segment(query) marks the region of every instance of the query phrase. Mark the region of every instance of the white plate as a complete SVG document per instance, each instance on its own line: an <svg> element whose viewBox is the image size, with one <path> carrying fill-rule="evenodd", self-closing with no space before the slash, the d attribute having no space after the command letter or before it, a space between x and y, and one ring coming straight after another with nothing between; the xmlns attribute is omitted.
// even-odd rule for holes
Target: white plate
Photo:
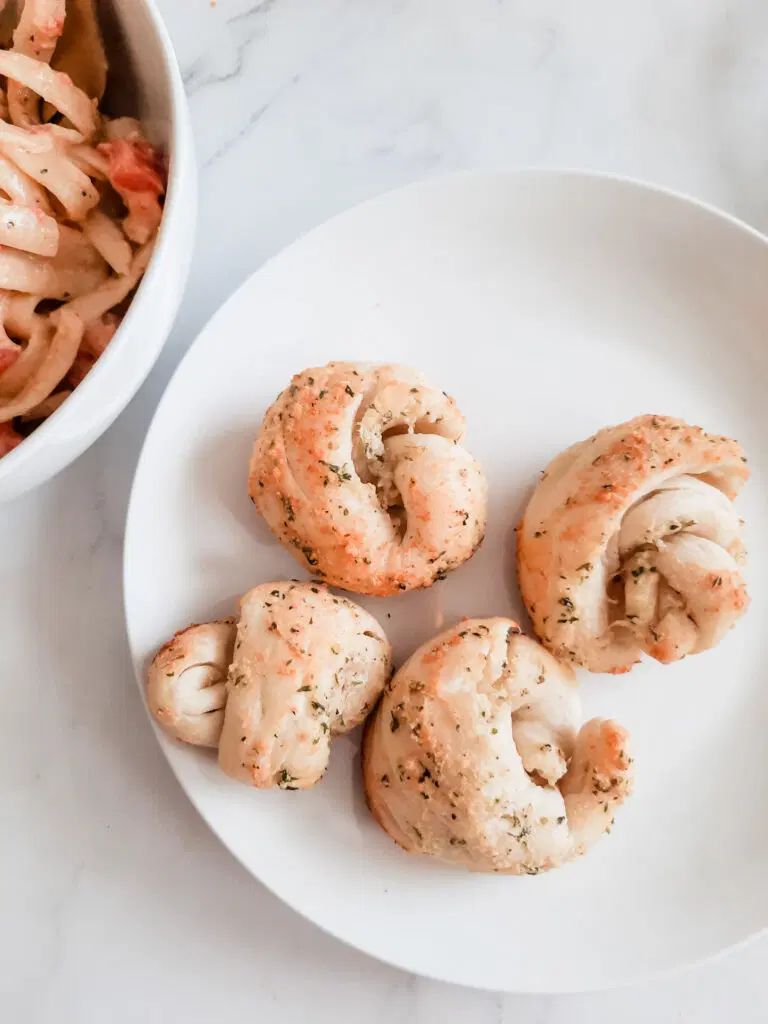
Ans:
<svg viewBox="0 0 768 1024"><path fill-rule="evenodd" d="M294 908L333 934L376 957L424 975L496 990L554 992L600 988L631 981L716 953L768 925L768 751L764 737L768 692L764 679L766 387L768 360L768 245L755 231L688 200L629 182L583 175L532 173L453 176L391 193L335 218L288 249L253 276L205 328L168 388L148 436L136 478L126 538L125 579L128 628L139 679L151 652L176 629L232 609L234 597L259 581L303 575L255 513L245 491L250 444L267 405L295 371L333 359L395 360L414 364L455 397L469 420L468 446L486 466L491 488L490 526L484 546L469 564L427 592L363 603L382 620L401 659L442 623L464 615L521 614L512 560L513 529L538 470L560 449L604 426L647 411L675 414L740 438L751 457L754 478L738 505L748 524L753 607L718 649L667 668L648 663L622 679L582 675L585 712L614 716L633 732L638 774L635 796L619 813L615 830L580 861L539 877L488 877L459 872L402 853L368 816L360 783L358 736L336 742L328 777L307 793L257 792L221 776L211 756L158 737L181 784L210 826L247 869Z"/></svg>

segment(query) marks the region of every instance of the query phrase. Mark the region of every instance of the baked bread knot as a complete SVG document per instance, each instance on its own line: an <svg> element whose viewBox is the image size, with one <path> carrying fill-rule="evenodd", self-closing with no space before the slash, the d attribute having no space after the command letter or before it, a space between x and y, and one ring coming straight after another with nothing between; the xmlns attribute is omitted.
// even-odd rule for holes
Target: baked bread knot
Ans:
<svg viewBox="0 0 768 1024"><path fill-rule="evenodd" d="M350 730L362 722L377 701L391 673L391 646L376 620L363 609L316 583L281 582L258 585L241 598L239 618L194 626L178 634L155 655L148 674L148 704L162 728L180 740L218 748L219 765L226 774L260 788L304 789L315 784L327 770L332 737Z"/></svg>
<svg viewBox="0 0 768 1024"><path fill-rule="evenodd" d="M178 739L197 746L217 747L223 724L228 669L231 662L237 629L233 618L191 626L179 632L158 651L149 668L147 682L147 701L151 712L164 730Z"/></svg>
<svg viewBox="0 0 768 1024"><path fill-rule="evenodd" d="M669 417L649 415L604 430L564 451L547 467L529 503L518 531L518 573L522 594L537 635L555 655L596 672L628 672L644 652L664 664L715 646L747 608L748 598L741 570L744 559L741 522L732 502L749 475L743 451L737 442Z"/></svg>
<svg viewBox="0 0 768 1024"><path fill-rule="evenodd" d="M268 410L254 446L249 473L249 494L275 535L309 571L330 584L363 594L385 596L428 586L470 558L482 540L486 527L487 484L480 464L461 446L465 421L452 398L426 384L420 373L399 366L336 362L298 374Z"/></svg>
<svg viewBox="0 0 768 1024"><path fill-rule="evenodd" d="M613 824L613 811L631 791L632 767L627 734L617 723L596 718L582 726L573 669L560 663L508 618L466 619L422 646L397 672L367 726L363 749L364 782L369 806L378 823L406 851L424 854L476 871L534 874L557 866L585 852Z"/></svg>

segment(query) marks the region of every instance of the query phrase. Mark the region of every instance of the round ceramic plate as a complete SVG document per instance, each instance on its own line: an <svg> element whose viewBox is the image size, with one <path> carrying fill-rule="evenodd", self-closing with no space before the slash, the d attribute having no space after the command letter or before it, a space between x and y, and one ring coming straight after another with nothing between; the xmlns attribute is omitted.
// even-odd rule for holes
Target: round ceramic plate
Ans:
<svg viewBox="0 0 768 1024"><path fill-rule="evenodd" d="M764 673L766 531L766 381L768 377L768 246L761 236L730 218L688 200L627 181L576 174L466 174L424 183L378 198L336 218L297 242L254 275L209 323L175 374L149 432L135 481L126 539L125 582L129 634L139 680L154 650L179 627L233 611L236 596L259 582L303 575L293 558L273 539L245 493L249 451L262 414L294 372L335 359L400 361L417 367L437 386L455 396L468 421L467 447L484 463L491 487L487 540L472 561L427 591L384 600L362 600L392 636L398 662L443 624L468 615L523 615L513 570L513 529L539 471L556 452L602 427L648 411L672 414L740 438L750 456L754 477L738 503L747 524L753 606L717 649L666 668L651 662L620 678L580 675L586 715L614 716L633 733L637 772L636 794L618 814L614 831L578 862L534 878L472 875L400 851L369 817L362 794L358 734L336 741L328 776L310 792L259 792L223 777L211 755L158 737L179 781L208 824L249 871L299 912L339 938L383 960L424 975L494 990L551 992L593 989L629 982L718 952L768 925L768 816L768 750L765 739L768 693Z"/></svg>

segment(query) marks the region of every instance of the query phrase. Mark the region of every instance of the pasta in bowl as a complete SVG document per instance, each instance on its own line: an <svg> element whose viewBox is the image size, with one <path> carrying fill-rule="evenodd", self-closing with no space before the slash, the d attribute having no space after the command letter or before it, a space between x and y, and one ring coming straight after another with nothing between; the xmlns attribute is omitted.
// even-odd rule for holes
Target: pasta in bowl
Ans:
<svg viewBox="0 0 768 1024"><path fill-rule="evenodd" d="M150 2L95 4L90 0L29 0L2 5L0 62L0 500L11 498L49 477L77 455L106 428L132 396L156 358L176 311L188 267L195 181L187 110L170 43ZM158 262L163 264L163 282L156 273Z"/></svg>

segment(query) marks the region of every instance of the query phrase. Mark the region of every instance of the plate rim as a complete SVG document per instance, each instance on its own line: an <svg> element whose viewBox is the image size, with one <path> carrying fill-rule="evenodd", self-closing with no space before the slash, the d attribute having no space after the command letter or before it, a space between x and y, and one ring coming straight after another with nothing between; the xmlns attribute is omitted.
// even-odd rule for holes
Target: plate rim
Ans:
<svg viewBox="0 0 768 1024"><path fill-rule="evenodd" d="M134 470L126 509L121 579L125 628L134 675L145 713L163 754L181 790L212 834L255 881L306 921L345 946L406 973L469 989L524 995L572 995L615 990L667 979L701 965L711 963L740 950L768 933L768 923L720 949L661 967L600 983L576 987L551 985L537 988L506 987L501 989L449 977L435 970L417 969L391 955L385 955L340 934L330 925L310 917L288 894L280 892L252 869L208 818L195 794L185 786L170 755L171 743L152 718L147 707L144 679L144 666L133 638L127 602L130 551L133 545L134 506L137 502L138 480L147 459L152 435L177 377L201 340L250 285L253 279L286 254L332 224L401 194L430 188L450 181L537 178L592 181L657 196L696 209L711 219L722 222L768 249L768 236L735 215L693 195L642 178L575 167L553 168L533 165L510 169L500 168L468 169L436 174L387 189L341 210L309 228L261 262L227 297L204 322L175 367L151 416Z"/></svg>

